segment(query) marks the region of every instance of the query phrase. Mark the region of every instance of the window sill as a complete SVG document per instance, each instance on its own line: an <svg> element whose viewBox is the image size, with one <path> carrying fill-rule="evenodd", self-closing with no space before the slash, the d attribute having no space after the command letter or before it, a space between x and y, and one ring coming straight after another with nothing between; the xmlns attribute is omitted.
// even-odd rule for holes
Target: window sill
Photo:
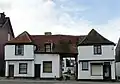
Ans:
<svg viewBox="0 0 120 84"><path fill-rule="evenodd" d="M15 54L15 56L24 56L24 54Z"/></svg>
<svg viewBox="0 0 120 84"><path fill-rule="evenodd" d="M18 73L21 74L28 74L26 73Z"/></svg>
<svg viewBox="0 0 120 84"><path fill-rule="evenodd" d="M53 73L51 72L42 72L45 73Z"/></svg>
<svg viewBox="0 0 120 84"><path fill-rule="evenodd" d="M90 71L87 69L82 69L82 71Z"/></svg>

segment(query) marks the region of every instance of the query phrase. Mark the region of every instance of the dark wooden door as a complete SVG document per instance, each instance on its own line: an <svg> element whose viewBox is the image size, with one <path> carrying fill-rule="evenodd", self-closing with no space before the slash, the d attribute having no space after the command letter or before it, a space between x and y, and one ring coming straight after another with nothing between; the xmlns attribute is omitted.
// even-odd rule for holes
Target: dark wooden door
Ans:
<svg viewBox="0 0 120 84"><path fill-rule="evenodd" d="M9 77L14 77L14 65L9 65Z"/></svg>
<svg viewBox="0 0 120 84"><path fill-rule="evenodd" d="M110 62L105 62L103 68L103 76L104 80L110 80L111 78L111 67Z"/></svg>
<svg viewBox="0 0 120 84"><path fill-rule="evenodd" d="M40 78L40 69L41 65L39 64L35 64L35 77L38 78L36 77Z"/></svg>

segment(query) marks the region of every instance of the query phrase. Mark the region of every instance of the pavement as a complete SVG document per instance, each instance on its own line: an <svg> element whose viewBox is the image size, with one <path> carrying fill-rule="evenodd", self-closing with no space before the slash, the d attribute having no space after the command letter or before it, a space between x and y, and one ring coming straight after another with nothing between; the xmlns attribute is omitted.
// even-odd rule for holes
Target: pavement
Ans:
<svg viewBox="0 0 120 84"><path fill-rule="evenodd" d="M103 82L104 81L99 82L93 81L81 81L69 80L65 81L65 80L60 81L58 80L46 80L32 79L11 79L13 78L8 79L3 77L2 79L0 76L0 84L120 84L120 82L113 82L109 81Z"/></svg>

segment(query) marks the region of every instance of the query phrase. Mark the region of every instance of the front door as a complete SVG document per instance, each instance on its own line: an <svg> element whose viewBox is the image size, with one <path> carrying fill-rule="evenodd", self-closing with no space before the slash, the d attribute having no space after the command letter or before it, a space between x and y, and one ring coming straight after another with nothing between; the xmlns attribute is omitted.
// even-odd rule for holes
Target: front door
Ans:
<svg viewBox="0 0 120 84"><path fill-rule="evenodd" d="M111 78L111 67L110 62L105 62L103 66L103 76L104 80L110 80Z"/></svg>
<svg viewBox="0 0 120 84"><path fill-rule="evenodd" d="M9 65L9 77L14 77L14 65Z"/></svg>
<svg viewBox="0 0 120 84"><path fill-rule="evenodd" d="M40 64L35 64L35 76L36 78L40 78Z"/></svg>

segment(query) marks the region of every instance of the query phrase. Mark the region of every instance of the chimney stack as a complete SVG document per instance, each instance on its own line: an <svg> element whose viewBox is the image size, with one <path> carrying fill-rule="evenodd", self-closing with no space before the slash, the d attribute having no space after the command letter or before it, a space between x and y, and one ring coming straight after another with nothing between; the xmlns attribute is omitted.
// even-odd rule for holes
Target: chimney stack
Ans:
<svg viewBox="0 0 120 84"><path fill-rule="evenodd" d="M50 32L46 32L43 34L48 35L52 35L52 33Z"/></svg>
<svg viewBox="0 0 120 84"><path fill-rule="evenodd" d="M4 12L2 13L0 13L0 25L2 25L5 21L5 16Z"/></svg>

